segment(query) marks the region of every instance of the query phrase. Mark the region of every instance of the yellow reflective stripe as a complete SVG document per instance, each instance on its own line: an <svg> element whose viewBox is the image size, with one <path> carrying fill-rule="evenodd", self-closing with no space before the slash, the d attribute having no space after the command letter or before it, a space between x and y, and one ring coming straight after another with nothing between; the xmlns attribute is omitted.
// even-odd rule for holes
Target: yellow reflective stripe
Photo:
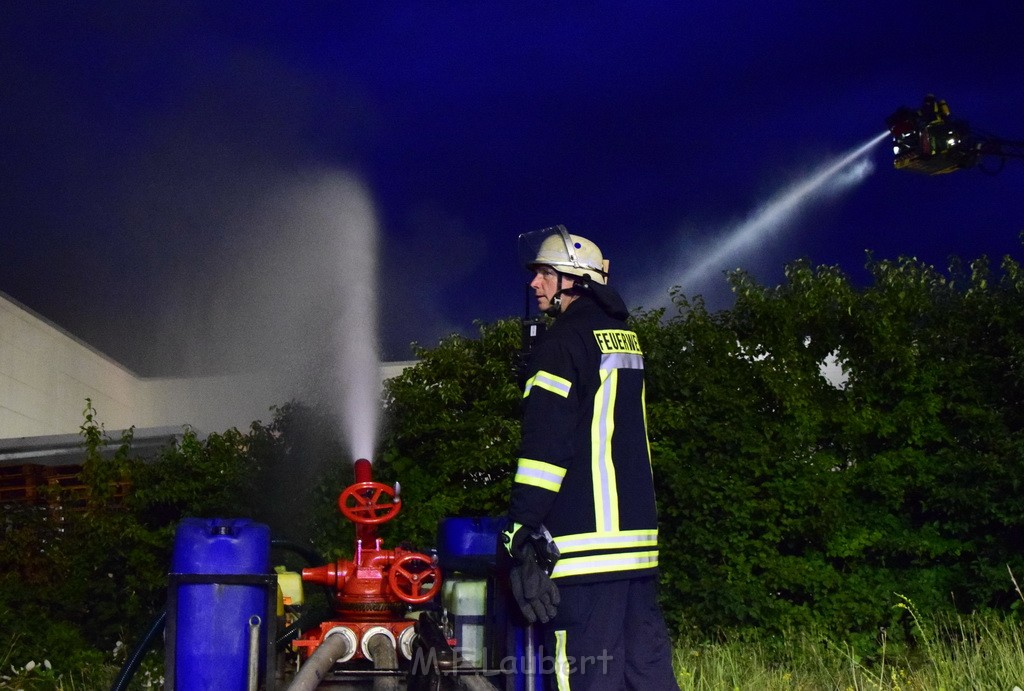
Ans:
<svg viewBox="0 0 1024 691"><path fill-rule="evenodd" d="M502 531L502 542L506 549L506 553L512 554L512 541L515 534L523 525L519 523L513 522L506 530Z"/></svg>
<svg viewBox="0 0 1024 691"><path fill-rule="evenodd" d="M569 672L569 665L566 647L566 630L557 630L554 632L555 642L555 659L554 661L557 686L557 691L570 691Z"/></svg>
<svg viewBox="0 0 1024 691"><path fill-rule="evenodd" d="M658 566L658 550L653 550L644 552L637 552L579 557L562 558L558 560L551 575L552 579L572 576L596 574L644 569Z"/></svg>
<svg viewBox="0 0 1024 691"><path fill-rule="evenodd" d="M642 383L641 400L643 415L644 429L649 467L653 477L653 459L651 451L648 429L648 423L646 405L646 381Z"/></svg>
<svg viewBox="0 0 1024 691"><path fill-rule="evenodd" d="M595 525L598 532L612 532L618 529L619 519L618 510L617 487L612 457L612 437L614 430L614 415L618 376L617 370L601 371L602 382L595 396L594 415L591 427L591 446L592 452L591 467L595 513Z"/></svg>
<svg viewBox="0 0 1024 691"><path fill-rule="evenodd" d="M567 470L559 466L532 459L520 458L518 462L517 472L514 481L518 483L534 486L554 492L558 492Z"/></svg>
<svg viewBox="0 0 1024 691"><path fill-rule="evenodd" d="M652 547L657 545L658 529L648 529L646 530L634 530L605 533L595 532L555 536L554 539L562 555L574 552L601 550L620 550L633 548Z"/></svg>
<svg viewBox="0 0 1024 691"><path fill-rule="evenodd" d="M572 384L569 380L547 372L539 371L532 377L527 382L524 389L523 399L529 396L533 387L536 386L549 391L564 398L568 397Z"/></svg>

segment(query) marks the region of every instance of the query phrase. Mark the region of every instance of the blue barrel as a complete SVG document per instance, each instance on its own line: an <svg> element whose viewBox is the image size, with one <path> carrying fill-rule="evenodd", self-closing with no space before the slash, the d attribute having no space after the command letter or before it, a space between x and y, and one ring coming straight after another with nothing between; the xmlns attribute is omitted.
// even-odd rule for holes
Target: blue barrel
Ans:
<svg viewBox="0 0 1024 691"><path fill-rule="evenodd" d="M483 617L464 617L452 607L452 624L457 632L466 625L477 625L482 618L485 629L483 635L484 651L492 656L486 662L490 668L507 669L509 662L514 662L514 671L506 687L519 691L529 688L527 669L534 669L532 688L544 689L543 668L539 648L542 642L537 628L532 661L528 661L527 646L528 631L507 611L507 607L516 607L509 594L495 582L497 568L497 553L505 549L500 546L500 535L507 522L507 517L450 517L440 520L438 531L438 555L440 564L445 573L447 594L452 598L461 581L478 577L487 578L486 612Z"/></svg>
<svg viewBox="0 0 1024 691"><path fill-rule="evenodd" d="M442 568L459 571L477 571L482 568L493 566L498 542L498 536L507 521L504 517L451 517L440 520L438 532L438 556Z"/></svg>
<svg viewBox="0 0 1024 691"><path fill-rule="evenodd" d="M169 644L168 667L173 666L173 690L206 691L246 691L249 666L250 621L259 616L261 640L259 650L265 650L268 618L276 613L267 611L267 589L266 585L239 583L239 578L227 578L217 583L216 573L232 576L265 575L270 572L270 535L268 526L243 519L209 519L185 518L177 527L169 585L175 591L168 604L177 603L168 614L168 634L173 633L173 644ZM204 582L187 582L197 575L210 575Z"/></svg>

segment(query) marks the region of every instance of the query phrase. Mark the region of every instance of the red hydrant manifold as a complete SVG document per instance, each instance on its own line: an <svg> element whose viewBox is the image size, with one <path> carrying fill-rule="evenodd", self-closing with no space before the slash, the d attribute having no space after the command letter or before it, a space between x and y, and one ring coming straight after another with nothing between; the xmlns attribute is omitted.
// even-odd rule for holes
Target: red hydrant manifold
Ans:
<svg viewBox="0 0 1024 691"><path fill-rule="evenodd" d="M411 659L414 620L403 617L409 606L427 603L441 590L441 571L432 556L405 549L385 549L376 534L377 526L394 518L402 507L398 489L373 481L371 462L361 458L354 464L355 482L340 494L338 503L341 513L356 525L355 558L302 570L302 581L326 585L335 592L334 608L336 617L304 632L293 644L307 657L330 635L342 634L351 641L350 653L341 663L358 656L372 659L370 640L378 634L384 635L407 659Z"/></svg>

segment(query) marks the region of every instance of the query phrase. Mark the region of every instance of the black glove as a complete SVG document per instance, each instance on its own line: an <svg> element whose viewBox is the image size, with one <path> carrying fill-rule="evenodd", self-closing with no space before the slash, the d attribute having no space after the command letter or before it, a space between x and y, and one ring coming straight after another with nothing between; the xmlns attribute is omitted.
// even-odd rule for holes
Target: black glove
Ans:
<svg viewBox="0 0 1024 691"><path fill-rule="evenodd" d="M510 582L513 595L527 622L531 624L538 620L545 624L555 616L560 599L557 587L550 578L539 565L532 547L528 547L520 561L510 570Z"/></svg>
<svg viewBox="0 0 1024 691"><path fill-rule="evenodd" d="M509 576L512 593L527 622L531 624L538 620L545 624L555 616L560 599L557 587L551 579L547 570L540 565L536 549L540 542L538 534L525 527L517 526L517 530L506 532L506 542L510 555L517 561L510 570ZM545 546L545 561L549 568L553 567L553 560ZM554 560L558 557L556 548L554 548ZM549 543L552 549L554 543Z"/></svg>

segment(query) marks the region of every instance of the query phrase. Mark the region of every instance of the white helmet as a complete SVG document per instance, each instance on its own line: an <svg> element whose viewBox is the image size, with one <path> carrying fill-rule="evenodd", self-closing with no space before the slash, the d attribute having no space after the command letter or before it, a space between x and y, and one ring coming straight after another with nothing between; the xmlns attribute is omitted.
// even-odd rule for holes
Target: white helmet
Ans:
<svg viewBox="0 0 1024 691"><path fill-rule="evenodd" d="M570 235L562 224L548 228L520 235L519 240L521 257L525 266L530 269L539 265L547 265L562 273L582 277L588 277L596 283L607 284L608 263L604 260L600 249L592 242L582 236Z"/></svg>

